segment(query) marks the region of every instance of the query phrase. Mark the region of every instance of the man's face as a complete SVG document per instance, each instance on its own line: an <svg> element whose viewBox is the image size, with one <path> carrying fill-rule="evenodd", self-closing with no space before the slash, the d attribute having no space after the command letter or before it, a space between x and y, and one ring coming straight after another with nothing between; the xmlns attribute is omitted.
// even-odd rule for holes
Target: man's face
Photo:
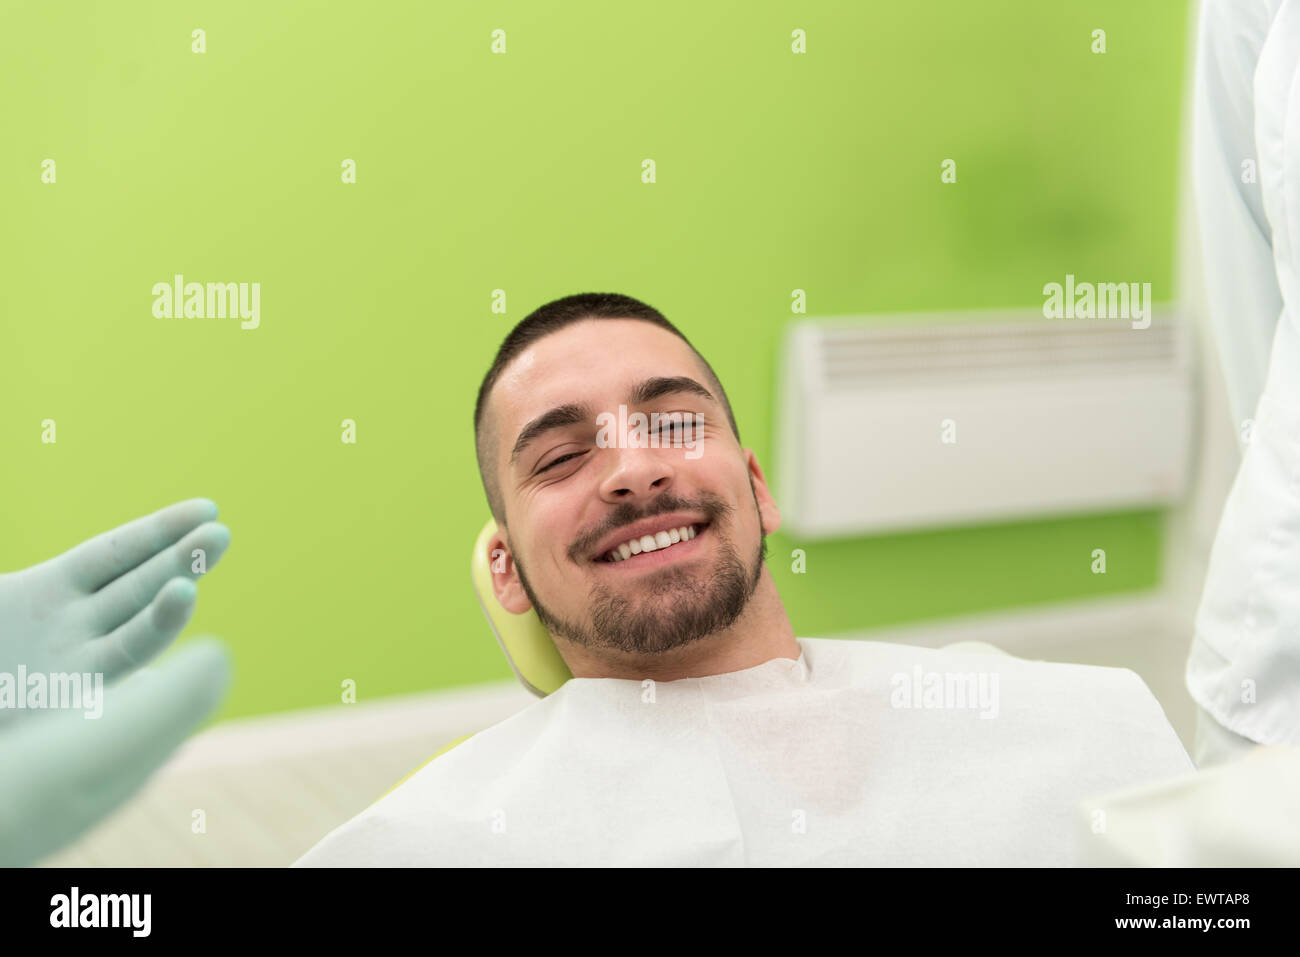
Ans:
<svg viewBox="0 0 1300 957"><path fill-rule="evenodd" d="M752 452L739 448L719 397L702 395L682 384L646 397L644 384L663 379L687 379L712 394L706 372L686 343L664 329L634 319L578 322L540 340L513 360L495 384L490 401L496 425L498 479L505 507L510 559L493 580L502 607L519 614L531 605L552 634L589 648L650 655L680 647L728 627L740 616L760 580L766 548L764 535L775 531L781 521ZM644 531L663 543L662 530L671 544L615 562L605 560L611 549ZM551 411L570 404L583 408L549 427L529 429ZM635 447L651 436L652 413L681 413L680 420L659 420L658 447ZM689 527L696 537L678 540L681 526ZM649 420L640 432L635 426L638 411Z"/></svg>

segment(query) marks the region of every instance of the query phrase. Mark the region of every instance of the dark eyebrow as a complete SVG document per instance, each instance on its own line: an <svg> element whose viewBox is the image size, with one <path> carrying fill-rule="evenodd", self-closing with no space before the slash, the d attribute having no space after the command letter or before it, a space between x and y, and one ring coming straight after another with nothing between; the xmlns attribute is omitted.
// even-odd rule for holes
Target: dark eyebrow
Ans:
<svg viewBox="0 0 1300 957"><path fill-rule="evenodd" d="M510 458L512 467L524 449L543 434L552 430L595 420L595 416L586 404L569 403L554 408L531 420L519 433ZM711 393L697 381L685 376L670 377L653 377L637 383L629 392L629 402L634 405L642 405L669 394L680 393L693 394L709 400L716 401Z"/></svg>
<svg viewBox="0 0 1300 957"><path fill-rule="evenodd" d="M570 403L556 407L530 421L519 434L510 459L511 466L515 464L521 452L533 441L546 432L595 419L590 409L584 405Z"/></svg>
<svg viewBox="0 0 1300 957"><path fill-rule="evenodd" d="M644 404L666 395L676 393L691 393L710 400L714 399L711 393L695 380L685 376L675 377L653 377L638 383L630 393L630 401L634 404Z"/></svg>

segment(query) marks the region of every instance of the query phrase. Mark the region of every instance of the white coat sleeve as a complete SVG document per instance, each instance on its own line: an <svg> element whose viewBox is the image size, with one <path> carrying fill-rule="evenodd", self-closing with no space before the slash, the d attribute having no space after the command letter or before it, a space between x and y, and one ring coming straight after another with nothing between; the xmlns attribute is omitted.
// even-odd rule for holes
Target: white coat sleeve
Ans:
<svg viewBox="0 0 1300 957"><path fill-rule="evenodd" d="M1258 173L1258 156L1255 144L1254 77L1259 52L1282 0L1202 0L1195 82L1193 133L1195 191L1204 259L1204 278L1210 331L1223 368L1234 423L1240 436L1242 423L1253 416L1266 379L1273 337L1282 306L1273 257L1270 227L1265 214Z"/></svg>
<svg viewBox="0 0 1300 957"><path fill-rule="evenodd" d="M1278 284L1270 230L1261 192L1255 134L1255 75L1260 52L1282 0L1202 0L1194 90L1194 180L1204 264L1209 326L1224 373L1232 416L1239 437L1246 420L1254 417L1269 369L1270 354L1283 304ZM1204 707L1198 707L1195 756L1198 767L1232 761L1248 753L1256 743L1223 727ZM1200 664L1189 664L1189 672L1206 673Z"/></svg>

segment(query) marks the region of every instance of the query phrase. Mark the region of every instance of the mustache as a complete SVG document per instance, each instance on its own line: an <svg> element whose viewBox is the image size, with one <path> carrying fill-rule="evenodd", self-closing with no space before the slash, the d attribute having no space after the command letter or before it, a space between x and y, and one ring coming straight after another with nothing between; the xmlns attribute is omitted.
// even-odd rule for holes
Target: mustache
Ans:
<svg viewBox="0 0 1300 957"><path fill-rule="evenodd" d="M580 537L569 549L569 557L579 564L599 540L619 528L644 519L679 511L695 511L704 513L709 524L715 524L733 509L716 496L703 496L699 502L690 502L684 499L665 495L660 497L651 509L638 509L629 505L619 505L601 525Z"/></svg>

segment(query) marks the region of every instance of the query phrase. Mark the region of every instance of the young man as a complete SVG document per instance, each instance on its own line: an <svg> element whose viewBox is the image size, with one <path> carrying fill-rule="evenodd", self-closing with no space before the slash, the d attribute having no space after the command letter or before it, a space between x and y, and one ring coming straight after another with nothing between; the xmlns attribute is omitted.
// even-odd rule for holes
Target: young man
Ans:
<svg viewBox="0 0 1300 957"><path fill-rule="evenodd" d="M554 693L442 755L308 852L297 865L612 865L1067 864L1079 860L1081 801L1092 795L1190 772L1194 767L1146 686L1129 670L972 655L883 643L797 638L765 562L765 536L779 529L780 516L753 450L743 447L724 389L708 363L659 312L626 296L587 293L544 305L510 332L482 384L475 413L478 462L498 534L491 540L496 598L511 613L537 612L574 677ZM676 414L693 428L683 440L648 442L637 413L676 432Z"/></svg>

